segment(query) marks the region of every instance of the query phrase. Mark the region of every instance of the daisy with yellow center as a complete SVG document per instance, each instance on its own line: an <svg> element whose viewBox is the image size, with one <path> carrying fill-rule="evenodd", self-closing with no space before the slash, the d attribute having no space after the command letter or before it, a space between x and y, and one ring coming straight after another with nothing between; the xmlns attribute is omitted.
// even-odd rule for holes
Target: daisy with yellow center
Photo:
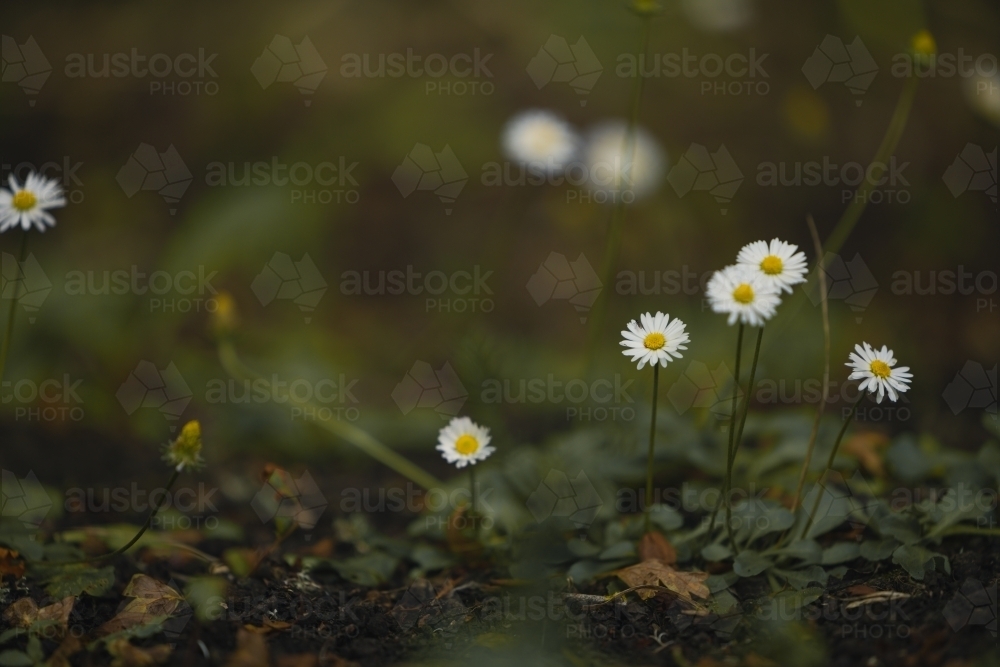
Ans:
<svg viewBox="0 0 1000 667"><path fill-rule="evenodd" d="M797 251L797 246L774 238L770 243L763 241L753 242L743 247L737 257L737 265L762 276L766 284L778 292L792 292L792 286L805 282L807 271L807 262L804 253Z"/></svg>
<svg viewBox="0 0 1000 667"><path fill-rule="evenodd" d="M489 445L491 438L488 429L480 426L467 417L455 417L444 427L440 430L436 449L440 451L448 463L455 464L457 468L462 468L468 465L473 465L487 458L496 450Z"/></svg>
<svg viewBox="0 0 1000 667"><path fill-rule="evenodd" d="M519 114L510 120L504 129L502 142L504 151L509 158L520 163L525 163L533 169L548 174L556 174L562 172L578 153L580 140L573 128L563 119L551 112L539 110L530 110Z"/></svg>
<svg viewBox="0 0 1000 667"><path fill-rule="evenodd" d="M685 330L686 326L682 321L658 311L655 316L648 313L640 315L640 324L633 320L627 324L627 330L620 331L624 339L619 343L626 348L622 353L630 357L633 362L638 362L637 368L641 369L648 363L652 366L666 366L671 360L681 358L680 350L685 350L689 337Z"/></svg>
<svg viewBox="0 0 1000 667"><path fill-rule="evenodd" d="M737 323L760 327L774 315L781 300L775 285L761 272L752 270L742 265L733 265L716 272L709 281L706 288L706 295L714 312L729 314L728 325Z"/></svg>
<svg viewBox="0 0 1000 667"><path fill-rule="evenodd" d="M879 351L864 341L863 345L856 345L853 353L849 356L850 360L846 365L854 370L848 379L862 381L859 387L862 392L867 391L876 395L876 401L880 404L887 393L891 402L896 402L900 394L908 391L912 375L907 367L894 368L897 362L892 351L884 345Z"/></svg>
<svg viewBox="0 0 1000 667"><path fill-rule="evenodd" d="M0 233L19 227L26 232L33 227L43 232L56 224L55 218L47 210L61 207L66 204L62 188L56 180L46 178L35 173L29 173L23 186L19 182L15 176L11 175L8 182L10 189L0 188Z"/></svg>

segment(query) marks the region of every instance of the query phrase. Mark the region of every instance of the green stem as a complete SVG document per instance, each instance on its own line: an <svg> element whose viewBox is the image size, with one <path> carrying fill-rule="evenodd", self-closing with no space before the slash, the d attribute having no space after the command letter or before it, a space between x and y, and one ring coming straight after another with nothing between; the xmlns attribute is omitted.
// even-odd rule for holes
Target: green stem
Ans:
<svg viewBox="0 0 1000 667"><path fill-rule="evenodd" d="M750 401L753 393L755 377L761 346L763 332L765 328L759 327L754 354L752 361L747 393L741 420L736 435L732 451L733 464L734 464L738 449L741 443L744 429L750 405Z"/></svg>
<svg viewBox="0 0 1000 667"><path fill-rule="evenodd" d="M732 405L726 453L726 471L723 492L719 497L710 519L709 529L714 528L716 518L719 510L723 503L726 505L727 511L726 527L730 540L735 546L730 521L730 504L728 500L732 476L732 454L737 414L741 358L744 330L744 324L740 323L738 330L734 372Z"/></svg>
<svg viewBox="0 0 1000 667"><path fill-rule="evenodd" d="M1000 536L1000 527L959 526L955 526L944 531L943 536L962 535L975 535L996 537Z"/></svg>
<svg viewBox="0 0 1000 667"><path fill-rule="evenodd" d="M658 381L659 363L653 366L653 387L651 413L651 419L647 463L647 474L645 496L645 533L650 532L651 516L651 509L653 502L653 478L654 456L656 423L658 396Z"/></svg>
<svg viewBox="0 0 1000 667"><path fill-rule="evenodd" d="M816 496L805 526L801 536L802 540L808 536L808 532L814 521L817 510L823 495L822 490L819 486L828 472L833 468L834 461L841 442L849 426L852 422L854 417L861 402L868 393L865 391L861 391L850 412L839 432L830 453L826 466L820 475L817 481Z"/></svg>
<svg viewBox="0 0 1000 667"><path fill-rule="evenodd" d="M641 65L648 51L651 31L651 17L647 15L642 18L640 34L636 56L637 70L632 86L628 119L621 157L622 161L620 176L630 174L634 155L636 130L638 122L644 79ZM613 205L600 272L605 288L611 285L622 241L626 208L622 178L615 185L620 189ZM609 299L606 288L593 305L590 317L587 360L593 360Z"/></svg>
<svg viewBox="0 0 1000 667"><path fill-rule="evenodd" d="M15 291L11 299L9 307L5 335L3 340L0 344L0 381L3 380L6 363L13 334L16 311L16 306L24 286L22 281L18 280L15 284ZM27 252L29 232L25 230L22 234L22 238L20 248L17 269L19 273L23 273L23 267L27 256Z"/></svg>
<svg viewBox="0 0 1000 667"><path fill-rule="evenodd" d="M441 482L418 466L385 445L365 431L349 423L328 419L316 421L320 426L337 437L356 447L376 460L425 489L438 488L442 486ZM230 375L238 379L252 381L264 378L245 365L240 359L231 341L224 339L219 344L219 355L222 366ZM288 395L289 401L302 407L315 410L318 415L323 408L308 401L298 400L292 395Z"/></svg>

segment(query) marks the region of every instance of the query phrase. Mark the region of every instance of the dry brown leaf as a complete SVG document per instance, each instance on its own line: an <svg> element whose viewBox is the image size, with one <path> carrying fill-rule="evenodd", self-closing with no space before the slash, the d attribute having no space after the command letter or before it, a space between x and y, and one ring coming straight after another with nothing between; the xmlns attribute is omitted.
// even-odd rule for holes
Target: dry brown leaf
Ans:
<svg viewBox="0 0 1000 667"><path fill-rule="evenodd" d="M236 649L230 656L226 663L227 667L269 667L269 658L266 643L263 636L241 628L237 632L236 641L237 645Z"/></svg>
<svg viewBox="0 0 1000 667"><path fill-rule="evenodd" d="M615 574L630 587L647 586L661 586L668 589L686 602L694 604L693 596L705 599L709 598L710 592L704 582L709 575L704 572L693 571L689 572L678 571L665 562L653 559L644 561L632 566L618 570ZM637 592L642 599L649 599L661 591L652 588L640 588Z"/></svg>
<svg viewBox="0 0 1000 667"><path fill-rule="evenodd" d="M655 559L671 565L677 562L677 554L675 548L663 534L656 532L648 532L642 536L638 546L638 552L641 561Z"/></svg>
<svg viewBox="0 0 1000 667"><path fill-rule="evenodd" d="M8 575L18 578L24 575L25 569L24 562L18 558L20 554L16 551L7 549L0 547L0 580L3 576Z"/></svg>
<svg viewBox="0 0 1000 667"><path fill-rule="evenodd" d="M132 645L127 638L119 638L108 643L107 649L110 655L114 657L111 667L148 667L152 665L164 664L170 657L173 650L171 646L164 644L144 648Z"/></svg>
<svg viewBox="0 0 1000 667"><path fill-rule="evenodd" d="M83 650L84 647L81 639L69 634L63 638L60 645L52 654L46 663L47 667L71 667L70 657Z"/></svg>
<svg viewBox="0 0 1000 667"><path fill-rule="evenodd" d="M286 655L279 657L276 661L277 667L315 667L319 664L318 659L318 655L314 654L297 654L293 655Z"/></svg>
<svg viewBox="0 0 1000 667"><path fill-rule="evenodd" d="M136 574L123 592L124 596L134 598L111 619L98 629L98 636L103 636L149 623L156 617L168 616L174 612L184 599L182 595L172 588L144 574Z"/></svg>
<svg viewBox="0 0 1000 667"><path fill-rule="evenodd" d="M861 466L874 476L885 477L883 456L880 450L885 449L889 443L888 437L884 434L872 431L856 433L843 444L844 451L858 460Z"/></svg>
<svg viewBox="0 0 1000 667"><path fill-rule="evenodd" d="M32 598L23 598L11 604L3 613L3 619L7 621L11 626L25 628L29 627L38 617L38 607Z"/></svg>

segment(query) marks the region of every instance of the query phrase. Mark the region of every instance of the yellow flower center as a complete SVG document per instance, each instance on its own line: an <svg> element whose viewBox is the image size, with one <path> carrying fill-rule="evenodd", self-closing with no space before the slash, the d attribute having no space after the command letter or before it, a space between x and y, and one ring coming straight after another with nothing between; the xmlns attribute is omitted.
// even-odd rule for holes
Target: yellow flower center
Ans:
<svg viewBox="0 0 1000 667"><path fill-rule="evenodd" d="M742 304L750 304L754 299L754 290L748 283L742 283L734 289L732 296L733 296L734 300Z"/></svg>
<svg viewBox="0 0 1000 667"><path fill-rule="evenodd" d="M659 332L654 332L646 335L643 342L645 348L652 350L657 350L662 348L666 344L666 340L663 334Z"/></svg>
<svg viewBox="0 0 1000 667"><path fill-rule="evenodd" d="M34 208L37 202L36 196L32 193L25 190L21 190L14 194L12 201L13 207L22 212L28 211Z"/></svg>
<svg viewBox="0 0 1000 667"><path fill-rule="evenodd" d="M884 379L890 376L891 370L889 366L884 362L880 360L875 360L871 362L870 367L872 374L881 379Z"/></svg>
<svg viewBox="0 0 1000 667"><path fill-rule="evenodd" d="M466 434L461 436L456 440L455 447L456 451L460 454L467 456L474 454L479 448L479 444L476 438L470 435Z"/></svg>
<svg viewBox="0 0 1000 667"><path fill-rule="evenodd" d="M760 267L763 272L768 275L777 275L781 273L783 269L783 261L778 257L774 255L769 255L760 262Z"/></svg>

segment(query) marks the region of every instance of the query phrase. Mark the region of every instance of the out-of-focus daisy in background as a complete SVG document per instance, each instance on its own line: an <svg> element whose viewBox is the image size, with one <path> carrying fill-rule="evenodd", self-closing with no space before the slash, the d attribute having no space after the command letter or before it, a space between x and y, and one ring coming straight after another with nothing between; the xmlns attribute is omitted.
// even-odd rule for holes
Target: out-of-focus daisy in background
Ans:
<svg viewBox="0 0 1000 667"><path fill-rule="evenodd" d="M592 193L606 198L611 204L619 193L631 199L640 199L654 192L662 182L666 161L665 153L659 144L649 132L641 128L635 129L631 151L626 148L627 124L621 121L612 121L595 126L588 134L583 160L588 172L588 187Z"/></svg>
<svg viewBox="0 0 1000 667"><path fill-rule="evenodd" d="M9 188L0 188L0 233L19 227L25 231L35 228L42 232L56 224L55 218L47 211L51 209L63 207L66 203L61 185L56 181L32 172L26 178L23 187L12 173L8 180Z"/></svg>
<svg viewBox="0 0 1000 667"><path fill-rule="evenodd" d="M765 322L773 317L781 300L779 293L768 281L767 277L762 273L739 265L733 265L715 272L707 284L706 295L714 312L729 314L728 324L733 325L738 321L742 324L759 327L764 326Z"/></svg>
<svg viewBox="0 0 1000 667"><path fill-rule="evenodd" d="M702 30L710 32L728 32L737 30L747 25L753 17L754 11L752 0L682 0L681 7L684 14L693 25Z"/></svg>
<svg viewBox="0 0 1000 667"><path fill-rule="evenodd" d="M876 395L876 402L881 403L887 393L891 402L897 402L898 394L908 391L912 375L907 367L894 368L897 362L892 351L884 346L878 351L865 341L862 345L855 345L855 351L849 355L850 360L846 365L854 370L848 378L854 380L862 380L859 389Z"/></svg>
<svg viewBox="0 0 1000 667"><path fill-rule="evenodd" d="M774 238L771 242L757 241L743 247L737 257L737 265L758 273L764 278L764 282L776 291L792 293L792 286L806 281L807 265L805 254L797 251L797 246Z"/></svg>
<svg viewBox="0 0 1000 667"><path fill-rule="evenodd" d="M508 121L503 131L502 142L504 152L509 159L541 169L547 174L554 174L562 172L570 162L575 159L579 151L580 139L573 127L558 115L548 111L535 109L519 113Z"/></svg>

